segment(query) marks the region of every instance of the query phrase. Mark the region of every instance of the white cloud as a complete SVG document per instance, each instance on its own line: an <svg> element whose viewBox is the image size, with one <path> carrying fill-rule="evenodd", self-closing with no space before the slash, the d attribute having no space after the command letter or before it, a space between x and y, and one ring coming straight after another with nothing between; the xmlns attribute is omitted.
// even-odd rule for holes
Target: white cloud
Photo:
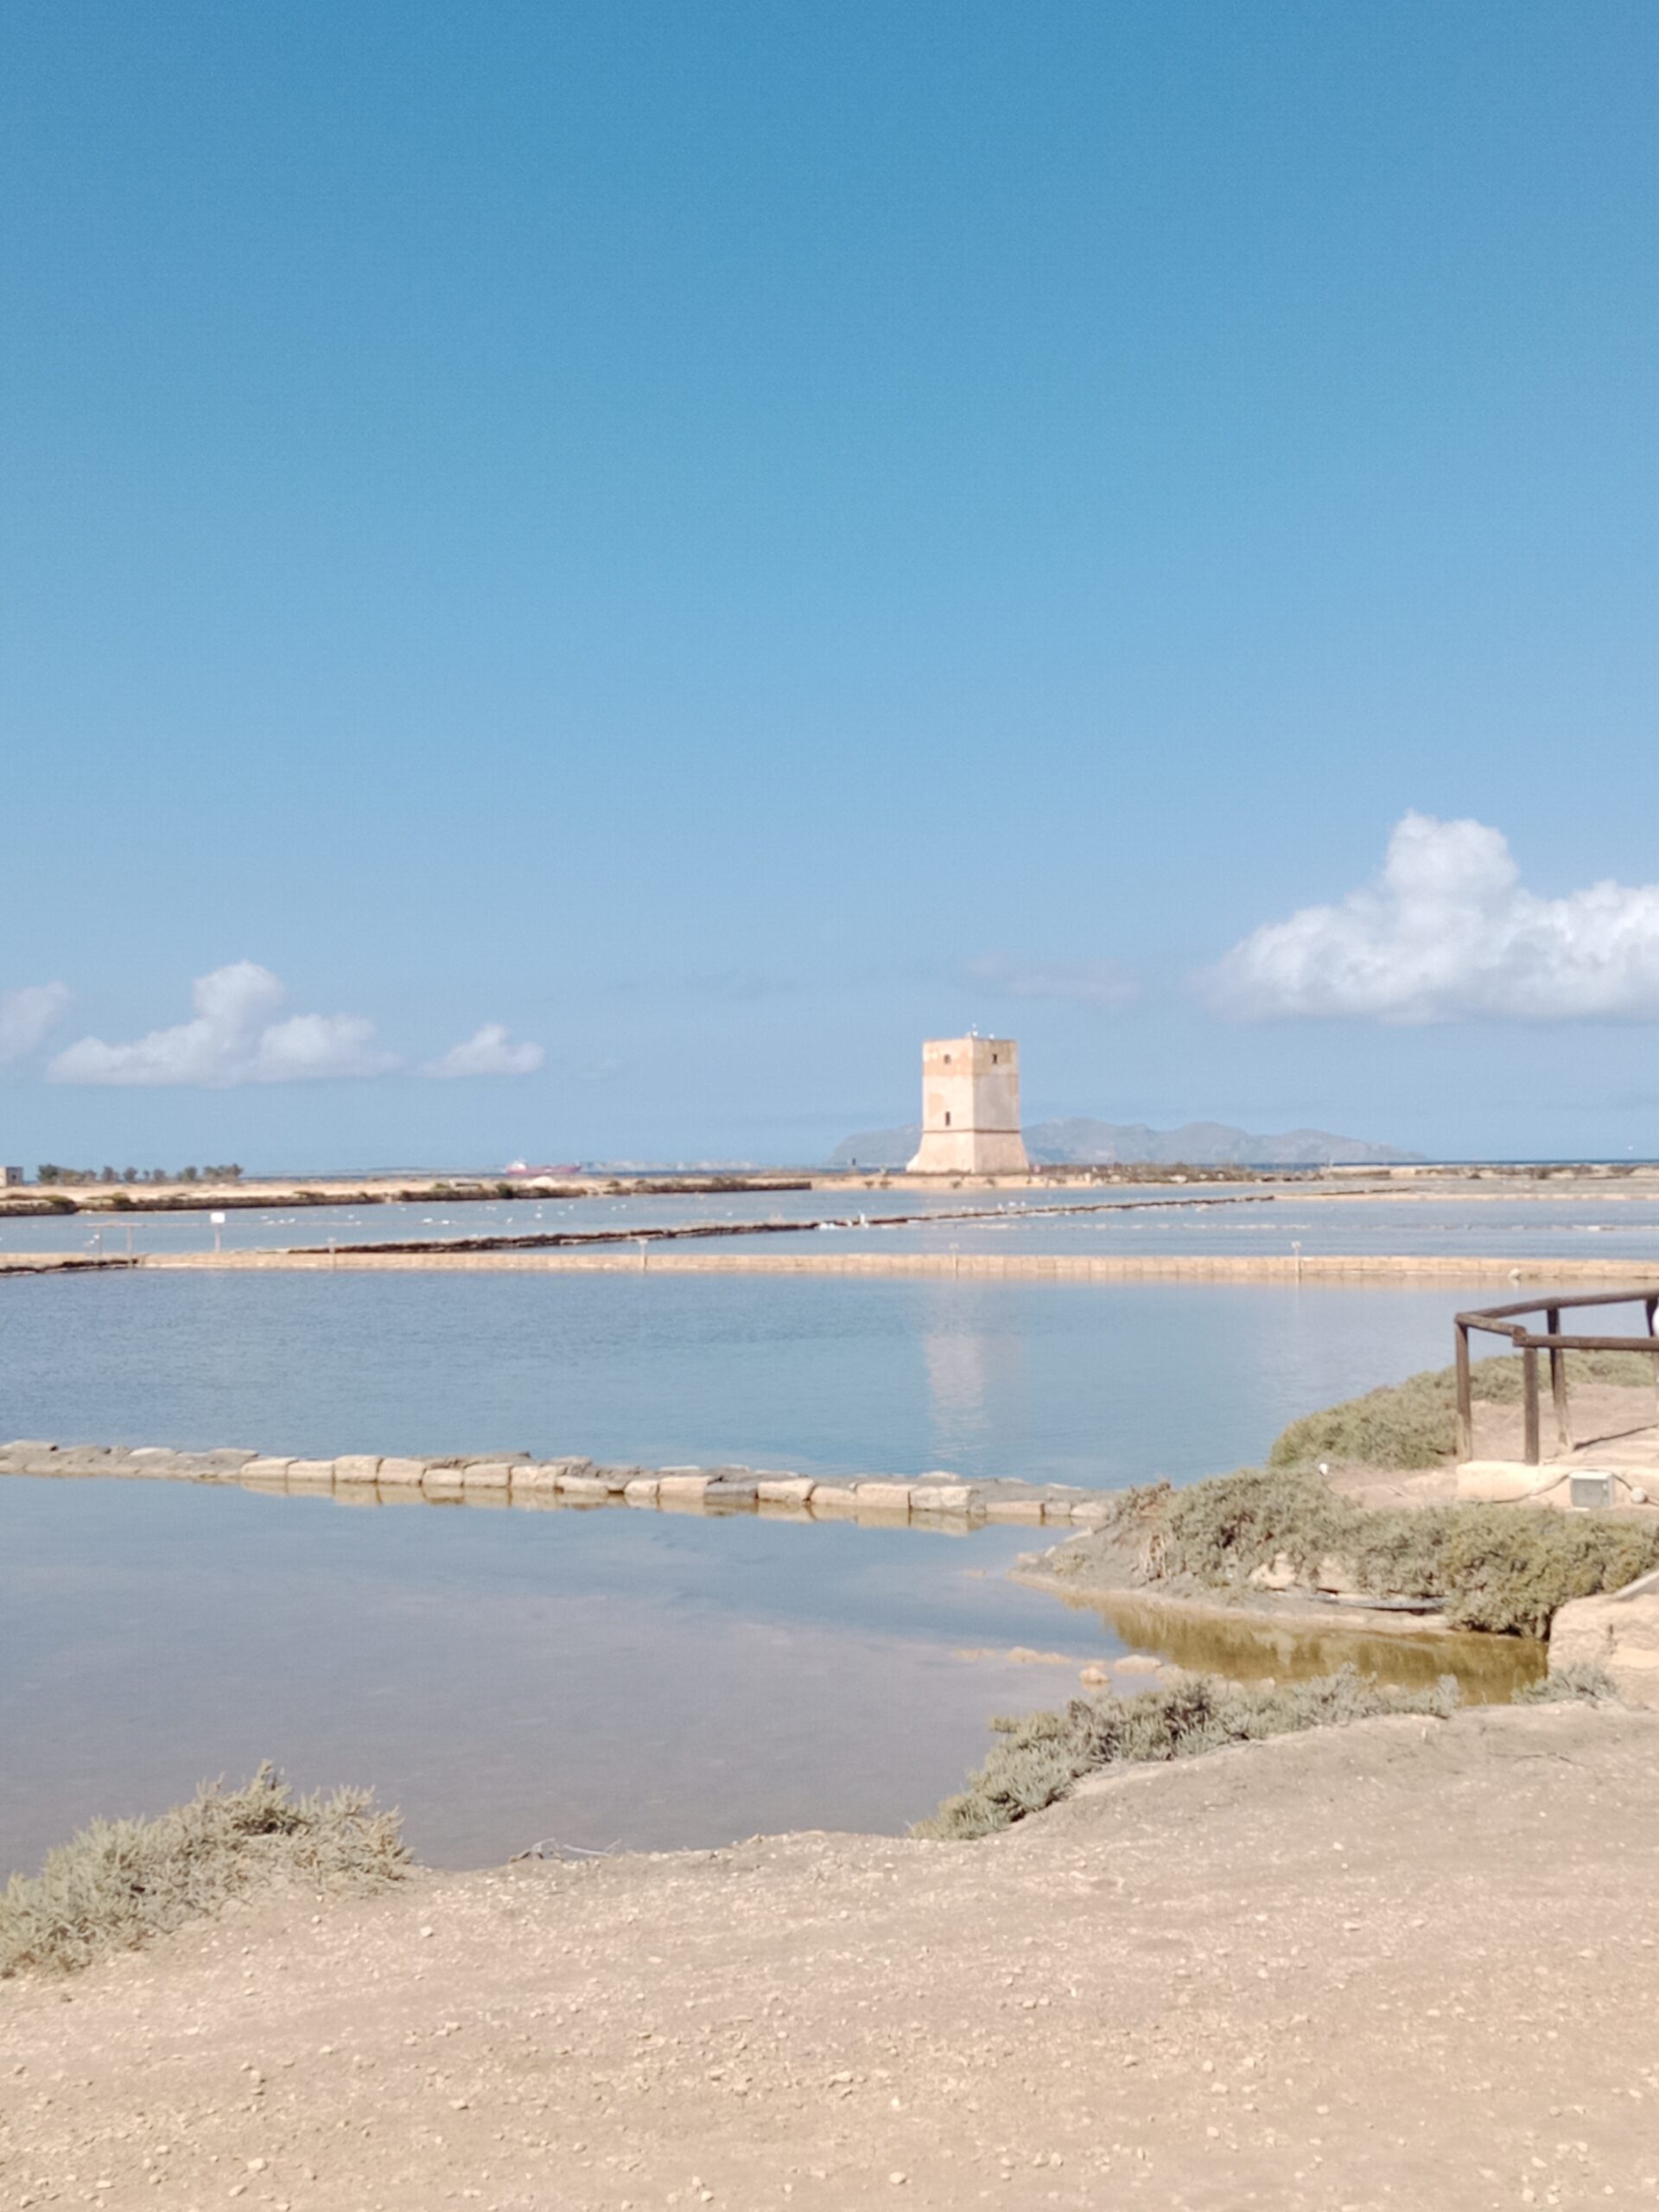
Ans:
<svg viewBox="0 0 1659 2212"><path fill-rule="evenodd" d="M1128 970L1116 961L1102 960L1068 964L1018 962L1005 954L988 954L969 963L966 972L969 980L996 995L1015 998L1058 1000L1090 1006L1099 1011L1116 1011L1130 1002L1137 994L1137 984Z"/></svg>
<svg viewBox="0 0 1659 2212"><path fill-rule="evenodd" d="M422 1071L427 1076L441 1078L526 1075L541 1068L545 1057L543 1046L532 1042L512 1043L506 1026L499 1023L486 1023L471 1038L455 1045L438 1058L425 1065Z"/></svg>
<svg viewBox="0 0 1659 2212"><path fill-rule="evenodd" d="M0 993L0 1064L19 1059L34 1052L60 1019L73 995L60 982Z"/></svg>
<svg viewBox="0 0 1659 2212"><path fill-rule="evenodd" d="M1481 1018L1531 1020L1659 1019L1659 885L1627 887L1606 880L1554 899L1526 891L1503 834L1475 820L1442 821L1411 811L1393 830L1382 875L1336 906L1311 906L1250 933L1200 981L1218 1011L1244 1018L1279 1016L1359 1017L1405 1025Z"/></svg>
<svg viewBox="0 0 1659 2212"><path fill-rule="evenodd" d="M378 1076L396 1068L399 1061L374 1045L374 1024L360 1016L308 1014L274 1019L288 994L274 974L253 963L242 960L197 979L191 994L196 1018L123 1045L86 1037L56 1056L47 1071L51 1080L63 1084L121 1086L188 1085L225 1088L252 1084Z"/></svg>

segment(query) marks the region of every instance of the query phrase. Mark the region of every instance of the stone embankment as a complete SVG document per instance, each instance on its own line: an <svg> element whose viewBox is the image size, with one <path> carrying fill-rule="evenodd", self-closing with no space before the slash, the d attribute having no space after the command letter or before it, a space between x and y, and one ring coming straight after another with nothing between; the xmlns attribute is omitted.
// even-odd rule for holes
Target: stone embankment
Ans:
<svg viewBox="0 0 1659 2212"><path fill-rule="evenodd" d="M327 1459L264 1456L236 1448L190 1452L162 1447L65 1446L35 1440L0 1445L0 1474L190 1480L300 1494L331 1493L350 1503L414 1502L539 1508L609 1506L710 1514L759 1512L772 1516L962 1529L988 1522L1096 1527L1109 1518L1109 1500L1077 1486L1034 1484L1002 1478L969 1482L951 1474L815 1478L735 1465L652 1469L571 1458L542 1460L518 1456L423 1458L346 1455Z"/></svg>

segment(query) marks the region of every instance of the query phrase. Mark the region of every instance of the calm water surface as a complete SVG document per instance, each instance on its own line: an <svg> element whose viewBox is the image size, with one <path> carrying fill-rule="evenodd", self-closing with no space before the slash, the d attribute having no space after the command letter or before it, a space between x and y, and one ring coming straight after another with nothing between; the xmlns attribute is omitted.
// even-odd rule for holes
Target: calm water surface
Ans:
<svg viewBox="0 0 1659 2212"><path fill-rule="evenodd" d="M404 1807L416 1852L440 1864L486 1863L543 1837L592 1847L702 1843L794 1825L897 1828L928 1808L982 1754L990 1713L1062 1700L1083 1664L1151 1641L1147 1621L1067 1608L1005 1576L1036 1531L987 1530L969 1537L744 1519L343 1504L194 1485L13 1478L0 1482L0 1868L23 1865L92 1815L159 1809L209 1773L242 1774L270 1756L306 1784L366 1779ZM1295 1413L1446 1357L1455 1289L578 1276L200 1276L0 1282L0 1434L316 1452L574 1452L646 1464L735 1461L822 1472L946 1468L1119 1485L1165 1472L1180 1480L1253 1459ZM1226 1658L1234 1672L1311 1672L1346 1647L1279 1637Z"/></svg>

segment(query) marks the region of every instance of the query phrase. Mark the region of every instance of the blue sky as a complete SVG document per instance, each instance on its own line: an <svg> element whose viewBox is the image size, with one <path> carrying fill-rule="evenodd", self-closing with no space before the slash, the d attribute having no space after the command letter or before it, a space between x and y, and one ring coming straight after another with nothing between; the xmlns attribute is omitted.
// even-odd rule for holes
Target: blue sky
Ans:
<svg viewBox="0 0 1659 2212"><path fill-rule="evenodd" d="M1633 4L880 5L189 5L81 3L0 23L1 724L7 834L0 951L0 1157L312 1166L589 1157L814 1159L845 1134L914 1113L919 1038L978 1024L1021 1039L1028 1115L1321 1125L1444 1153L1659 1153L1655 387L1659 14Z"/></svg>

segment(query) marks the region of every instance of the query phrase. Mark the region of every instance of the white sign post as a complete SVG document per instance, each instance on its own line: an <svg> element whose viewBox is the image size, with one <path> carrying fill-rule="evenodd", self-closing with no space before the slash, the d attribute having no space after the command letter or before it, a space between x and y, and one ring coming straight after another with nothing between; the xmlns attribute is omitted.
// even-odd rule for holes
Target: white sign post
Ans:
<svg viewBox="0 0 1659 2212"><path fill-rule="evenodd" d="M210 1219L214 1233L213 1248L215 1254L219 1254L222 1249L221 1232L226 1219L226 1212L215 1211L210 1213Z"/></svg>

